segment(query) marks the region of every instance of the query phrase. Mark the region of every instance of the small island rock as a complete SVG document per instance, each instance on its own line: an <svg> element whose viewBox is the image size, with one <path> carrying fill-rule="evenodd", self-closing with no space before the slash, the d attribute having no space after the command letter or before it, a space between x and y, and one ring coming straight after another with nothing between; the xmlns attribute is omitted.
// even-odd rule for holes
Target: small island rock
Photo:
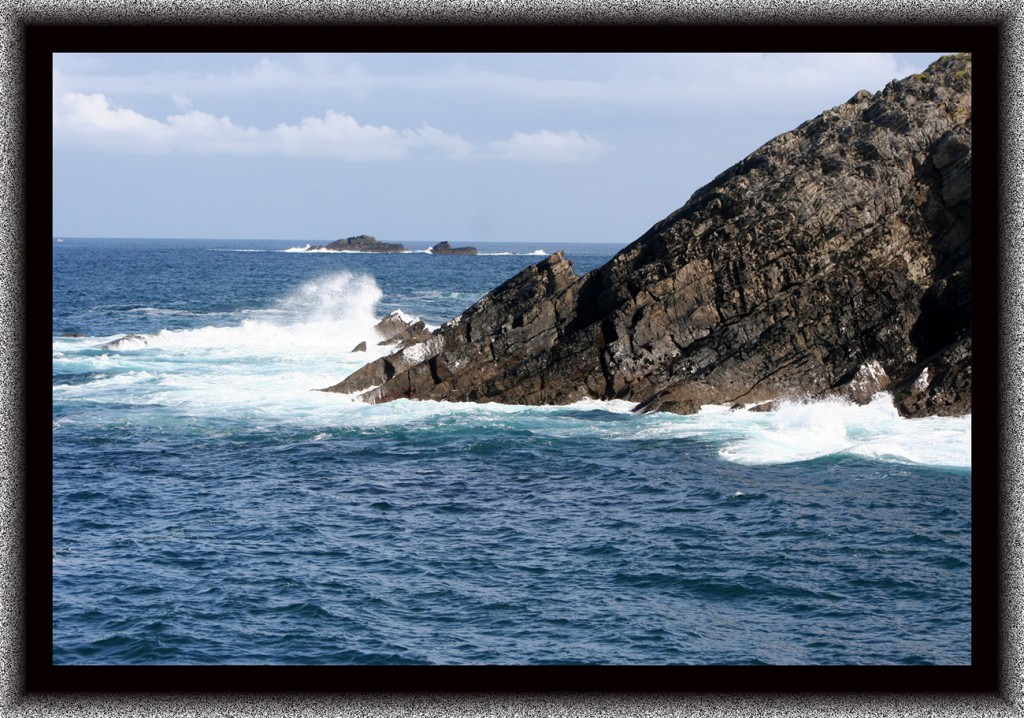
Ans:
<svg viewBox="0 0 1024 718"><path fill-rule="evenodd" d="M469 246L465 247L452 247L447 241L443 241L432 246L429 251L431 254L444 255L476 255L479 251L474 247Z"/></svg>
<svg viewBox="0 0 1024 718"><path fill-rule="evenodd" d="M359 235L344 239L340 239L325 245L317 245L308 247L306 251L322 250L337 251L383 253L400 253L406 251L405 247L398 243L384 243L369 235Z"/></svg>

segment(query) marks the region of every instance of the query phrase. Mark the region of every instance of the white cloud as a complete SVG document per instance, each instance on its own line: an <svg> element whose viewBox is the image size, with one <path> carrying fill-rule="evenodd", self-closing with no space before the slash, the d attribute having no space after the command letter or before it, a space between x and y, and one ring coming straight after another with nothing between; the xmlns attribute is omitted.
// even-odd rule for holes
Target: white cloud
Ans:
<svg viewBox="0 0 1024 718"><path fill-rule="evenodd" d="M267 130L238 125L230 119L194 110L169 116L163 121L149 118L133 110L113 107L105 96L98 94L65 93L54 101L54 135L56 141L91 145L128 152L160 152L181 151L212 154L264 154L288 156L327 156L356 161L401 159L418 150L433 150L454 158L462 158L471 155L472 145L459 137L428 126L418 129L397 130L387 126L363 125L349 115L329 111L322 117L306 117L297 126L283 123Z"/></svg>
<svg viewBox="0 0 1024 718"><path fill-rule="evenodd" d="M106 145L112 140L119 145L139 151L165 151L169 149L174 131L170 126L142 115L130 109L116 109L111 107L106 97L100 94L67 93L54 100L54 112L53 119L55 136L60 135L69 136Z"/></svg>
<svg viewBox="0 0 1024 718"><path fill-rule="evenodd" d="M509 56L433 54L398 61L401 55L383 54L377 57L342 54L277 55L273 57L236 56L245 65L224 66L226 59L208 60L209 69L153 69L139 73L117 74L114 61L96 62L91 56L61 55L53 73L62 75L68 91L219 97L294 91L339 93L343 96L365 98L371 93L441 93L457 96L480 96L533 101L581 101L614 104L652 103L670 107L684 106L695 101L720 102L730 106L769 101L784 106L793 99L828 95L830 89L850 85L876 90L889 81L924 69L900 63L892 53L707 53L576 53ZM203 68L201 55L185 55L180 62Z"/></svg>
<svg viewBox="0 0 1024 718"><path fill-rule="evenodd" d="M426 153L458 160L495 158L502 159L559 162L595 159L605 146L593 138L574 131L559 133L544 130L533 133L516 133L510 139L491 142L481 147L459 136L425 125L417 129L397 129L384 125L361 124L352 116L328 110L322 117L306 117L297 124L281 123L267 130L238 125L230 119L195 110L169 116L163 122L126 108L115 108L104 95L69 92L54 98L53 128L55 142L82 144L126 152L163 153L177 151L211 154L258 154L299 157L332 157L350 161L396 160Z"/></svg>
<svg viewBox="0 0 1024 718"><path fill-rule="evenodd" d="M174 69L163 67L157 69L117 71L125 65L120 61L79 54L64 54L56 56L53 70L54 82L66 91L99 92L111 95L133 94L190 97L209 97L240 96L301 90L326 91L361 91L366 85L379 83L382 79L371 75L357 63L334 59L342 56L293 55L277 59L265 57L255 59L248 55L218 55L211 59L207 56L182 53L175 58L184 66ZM207 58L210 69L203 66L202 58ZM224 66L234 59L234 66ZM163 57L154 53L153 58Z"/></svg>
<svg viewBox="0 0 1024 718"><path fill-rule="evenodd" d="M514 133L510 139L491 142L487 146L492 155L500 159L535 162L570 162L594 160L604 152L606 146L592 137L583 135L576 131L556 132L544 130L533 133Z"/></svg>
<svg viewBox="0 0 1024 718"><path fill-rule="evenodd" d="M261 132L254 128L246 128L235 124L227 117L218 117L198 111L191 111L183 114L168 116L166 126L170 130L172 149L183 149L197 152L214 153L251 153L259 148L262 141Z"/></svg>
<svg viewBox="0 0 1024 718"><path fill-rule="evenodd" d="M468 159L473 157L476 151L474 144L456 135L449 134L429 126L425 125L421 128L416 130L406 130L405 132L414 137L417 144L424 147L430 147L440 151L454 159Z"/></svg>
<svg viewBox="0 0 1024 718"><path fill-rule="evenodd" d="M409 150L409 144L398 131L386 126L360 125L353 117L328 110L323 118L315 117L304 118L299 125L280 124L270 131L267 140L270 147L276 146L282 154L294 156L308 156L329 155L351 160L365 160L398 159L406 156Z"/></svg>

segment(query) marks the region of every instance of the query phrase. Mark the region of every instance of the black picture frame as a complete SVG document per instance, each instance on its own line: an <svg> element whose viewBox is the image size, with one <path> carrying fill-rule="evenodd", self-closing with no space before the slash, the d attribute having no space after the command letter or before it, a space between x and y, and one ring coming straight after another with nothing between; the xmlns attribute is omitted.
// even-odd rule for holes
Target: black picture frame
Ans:
<svg viewBox="0 0 1024 718"><path fill-rule="evenodd" d="M21 72L23 149L16 175L25 199L21 223L23 330L21 476L17 477L23 494L23 685L25 695L122 693L141 694L246 694L313 693L331 695L373 692L430 694L495 692L521 694L556 693L743 694L973 694L999 696L1005 664L1000 579L1004 526L1002 479L1008 470L1005 445L1007 410L1000 404L1009 348L1001 344L1001 320L1006 282L1000 261L1009 238L1001 235L1004 174L1000 161L1003 124L1004 33L998 23L931 25L798 24L783 25L662 23L646 26L600 22L590 24L550 22L534 25L428 23L386 24L365 22L275 24L110 24L25 22L21 29L24 64ZM776 51L959 51L972 53L974 68L973 222L978 236L989 240L974 245L974 456L978 479L973 481L973 581L972 662L969 666L439 666L412 667L329 666L55 666L52 662L52 467L51 392L52 222L51 59L53 52L296 51L379 51L384 47L411 53L453 48L462 51L572 50L577 51Z"/></svg>

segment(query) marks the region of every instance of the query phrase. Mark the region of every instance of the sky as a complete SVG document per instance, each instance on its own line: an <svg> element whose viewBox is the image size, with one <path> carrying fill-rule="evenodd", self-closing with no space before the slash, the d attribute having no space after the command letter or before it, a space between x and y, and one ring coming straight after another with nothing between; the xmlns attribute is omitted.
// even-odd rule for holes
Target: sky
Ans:
<svg viewBox="0 0 1024 718"><path fill-rule="evenodd" d="M98 237L329 240L361 234L401 243L448 241L455 245L518 241L546 246L580 241L626 245L685 202L693 192L770 139L847 100L859 90L879 91L889 82L924 70L940 53L753 54L538 54L269 54L118 53L53 55L53 233L61 237Z"/></svg>

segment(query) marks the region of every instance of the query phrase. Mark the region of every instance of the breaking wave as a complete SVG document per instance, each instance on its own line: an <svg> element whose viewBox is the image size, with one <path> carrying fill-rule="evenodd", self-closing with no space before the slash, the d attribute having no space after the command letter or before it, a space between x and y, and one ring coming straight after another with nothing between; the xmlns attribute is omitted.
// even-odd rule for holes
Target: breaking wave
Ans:
<svg viewBox="0 0 1024 718"><path fill-rule="evenodd" d="M534 250L525 252L511 252L507 251L497 252L478 252L478 255L483 256L549 256L550 253L543 249Z"/></svg>
<svg viewBox="0 0 1024 718"><path fill-rule="evenodd" d="M250 252L272 252L318 254L373 254L372 252L341 250L330 250L320 247L311 249L312 245L307 244L300 247L293 247L285 249L265 250L243 249L229 249L217 251ZM478 251L477 256L535 256L542 257L549 256L550 252L543 249L538 249L527 251L518 252L510 251L498 251L494 252ZM434 254L429 249L407 249L403 252L393 252L388 254Z"/></svg>
<svg viewBox="0 0 1024 718"><path fill-rule="evenodd" d="M382 291L373 278L341 270L303 283L267 308L242 311L232 325L163 330L146 335L53 338L54 400L122 404L127 395L136 405L174 407L192 417L223 418L252 416L254 411L279 423L318 429L328 426L438 426L454 420L457 431L469 433L502 425L529 435L566 439L599 437L612 442L659 442L670 448L680 441L710 442L723 461L743 465L789 464L839 456L853 456L883 462L967 468L971 467L971 417L900 418L887 393L862 406L836 399L811 402L782 402L770 413L708 405L695 415L633 414L631 402L586 400L569 406L539 407L404 400L377 406L366 405L350 396L310 391L335 384L367 362L392 352L393 347L379 345L373 326L379 321ZM166 420L158 411L150 417L155 422Z"/></svg>
<svg viewBox="0 0 1024 718"><path fill-rule="evenodd" d="M967 468L971 467L971 416L955 417L932 417L909 419L900 417L888 393L880 393L867 405L858 405L837 399L808 402L784 402L773 411L764 413L739 410L733 415L744 424L743 436L728 442L719 452L721 457L741 464L762 465L791 463L838 455L857 456L888 462Z"/></svg>

